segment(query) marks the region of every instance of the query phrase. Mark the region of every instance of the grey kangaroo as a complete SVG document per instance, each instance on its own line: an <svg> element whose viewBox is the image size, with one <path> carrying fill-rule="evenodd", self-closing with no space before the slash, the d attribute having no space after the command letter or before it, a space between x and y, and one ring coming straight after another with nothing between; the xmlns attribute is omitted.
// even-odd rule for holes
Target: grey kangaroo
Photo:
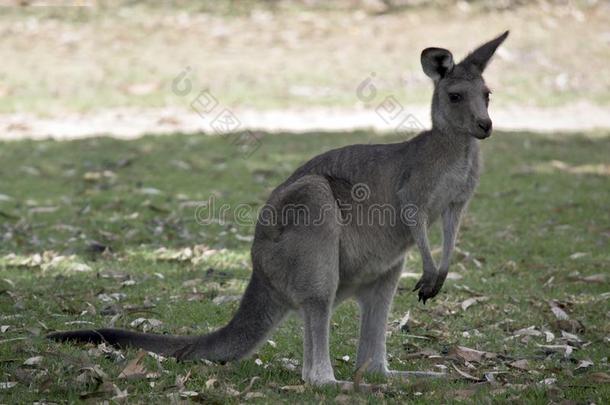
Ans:
<svg viewBox="0 0 610 405"><path fill-rule="evenodd" d="M242 359L254 351L289 312L300 312L304 322L304 334L302 379L311 385L345 384L335 379L329 352L329 325L333 308L346 298L355 298L361 309L360 339L356 367L367 372L380 373L388 377L418 375L414 372L389 370L386 358L386 325L391 304L403 266L406 250L413 245L417 246L423 262L423 274L414 288L423 303L438 294L446 278L462 214L476 187L479 177L479 141L490 136L493 126L488 114L489 91L481 75L495 51L508 35L508 31L481 46L456 65L451 52L440 48L426 48L421 55L422 70L435 82L431 111L433 128L405 142L392 144L347 146L316 156L296 170L289 178L272 192L258 219L251 253L253 272L236 314L227 325L209 334L198 336L180 336L148 334L116 329L84 330L52 333L48 337L59 341L105 342L122 347L131 346L184 360L204 359L221 362ZM427 229L438 217L442 217L443 249L440 265L436 265L430 252ZM358 221L354 212L367 212L376 207L389 207L397 213L409 212L408 218L395 221Z"/></svg>

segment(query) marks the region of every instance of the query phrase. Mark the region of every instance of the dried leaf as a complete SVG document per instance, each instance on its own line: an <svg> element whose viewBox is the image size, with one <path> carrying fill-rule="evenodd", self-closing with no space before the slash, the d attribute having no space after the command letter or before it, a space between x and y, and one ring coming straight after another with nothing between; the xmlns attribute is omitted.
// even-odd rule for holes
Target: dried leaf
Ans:
<svg viewBox="0 0 610 405"><path fill-rule="evenodd" d="M516 271L518 267L516 262L513 260L508 260L507 262L502 265L502 269L507 271L514 272Z"/></svg>
<svg viewBox="0 0 610 405"><path fill-rule="evenodd" d="M483 381L482 379L475 377L468 373L461 370L457 367L454 365L452 365L455 370L463 377L466 379L473 381L479 382Z"/></svg>
<svg viewBox="0 0 610 405"><path fill-rule="evenodd" d="M242 296L238 295L223 295L215 297L212 301L213 303L217 305L222 305L231 302L236 302L240 300Z"/></svg>
<svg viewBox="0 0 610 405"><path fill-rule="evenodd" d="M116 174L113 172L109 170L103 170L105 171L97 172L88 172L84 173L83 178L83 180L91 182L94 182L104 180L104 179L109 180L116 178Z"/></svg>
<svg viewBox="0 0 610 405"><path fill-rule="evenodd" d="M610 375L606 373L602 372L595 372L597 373L592 373L588 375L588 380L595 383L610 383Z"/></svg>
<svg viewBox="0 0 610 405"><path fill-rule="evenodd" d="M455 355L467 362L480 362L484 359L492 359L498 356L494 353L482 351L477 350L462 346L456 346L452 351Z"/></svg>
<svg viewBox="0 0 610 405"><path fill-rule="evenodd" d="M105 396L113 392L114 392L114 384L108 381L104 382L98 386L96 390L89 392L85 392L80 394L80 398L83 399L88 399L103 396Z"/></svg>
<svg viewBox="0 0 610 405"><path fill-rule="evenodd" d="M586 276L582 278L582 281L589 283L595 283L602 284L606 283L607 278L607 274L593 274L595 275Z"/></svg>
<svg viewBox="0 0 610 405"><path fill-rule="evenodd" d="M499 372L488 372L484 373L484 376L487 382L488 382L491 384L498 384L497 379L496 381L495 375L501 373Z"/></svg>
<svg viewBox="0 0 610 405"><path fill-rule="evenodd" d="M0 389L4 390L5 389L9 389L15 387L18 383L19 382L10 381L8 382L0 382Z"/></svg>
<svg viewBox="0 0 610 405"><path fill-rule="evenodd" d="M572 333L579 332L577 333L582 333L586 330L585 329L584 325L578 320L572 319L568 319L570 320L557 320L557 325L558 329L571 332Z"/></svg>
<svg viewBox="0 0 610 405"><path fill-rule="evenodd" d="M368 358L356 371L354 375L353 380L355 391L359 391L360 385L362 383L363 377L365 371L368 367L371 362L371 358Z"/></svg>
<svg viewBox="0 0 610 405"><path fill-rule="evenodd" d="M263 393L259 392L248 392L244 397L245 400L250 400L258 398L264 398L265 396Z"/></svg>
<svg viewBox="0 0 610 405"><path fill-rule="evenodd" d="M102 343L94 348L88 350L88 354L93 357L99 357L103 355L104 357L112 359L117 363L125 360L125 357L121 351L114 348L114 347L104 344L106 343Z"/></svg>
<svg viewBox="0 0 610 405"><path fill-rule="evenodd" d="M287 370L291 371L295 371L298 369L299 363L296 359L286 358L280 358L281 367Z"/></svg>
<svg viewBox="0 0 610 405"><path fill-rule="evenodd" d="M150 352L148 352L148 355L159 362L163 362L163 361L167 360L167 358L163 356L156 353Z"/></svg>
<svg viewBox="0 0 610 405"><path fill-rule="evenodd" d="M210 390L215 388L218 387L219 384L217 379L213 378L206 380L206 389Z"/></svg>
<svg viewBox="0 0 610 405"><path fill-rule="evenodd" d="M142 360L146 355L146 351L140 350L136 355L134 359L130 360L126 366L121 372L118 377L120 379L128 379L132 380L146 377L147 371L143 364L141 364Z"/></svg>
<svg viewBox="0 0 610 405"><path fill-rule="evenodd" d="M83 263L71 263L65 267L65 271L70 272L91 272L92 268L89 266Z"/></svg>
<svg viewBox="0 0 610 405"><path fill-rule="evenodd" d="M25 340L28 338L24 337L19 337L15 338L12 338L0 340L0 344L4 344L13 342L18 341Z"/></svg>
<svg viewBox="0 0 610 405"><path fill-rule="evenodd" d="M410 317L410 311L406 311L408 312L399 320L398 324L399 330L404 331L408 331L408 324Z"/></svg>
<svg viewBox="0 0 610 405"><path fill-rule="evenodd" d="M29 208L29 212L32 214L42 214L53 213L57 211L61 207L55 206L41 206L37 207Z"/></svg>
<svg viewBox="0 0 610 405"><path fill-rule="evenodd" d="M246 393L250 392L254 385L259 379L260 381L260 377L256 376L254 377L252 377L248 385L240 394L241 395L248 394Z"/></svg>
<svg viewBox="0 0 610 405"><path fill-rule="evenodd" d="M606 274L600 273L602 274L597 274L586 276L582 276L578 273L574 273L569 276L570 280L588 283L602 284L606 283L607 278Z"/></svg>
<svg viewBox="0 0 610 405"><path fill-rule="evenodd" d="M438 352L435 351L431 349L426 348L424 350L412 353L409 353L404 356L405 359L410 359L426 357L429 358L437 358L441 357Z"/></svg>
<svg viewBox="0 0 610 405"><path fill-rule="evenodd" d="M122 390L115 385L114 386L114 395L111 399L118 402L119 400L123 400L128 397L128 393L127 389Z"/></svg>
<svg viewBox="0 0 610 405"><path fill-rule="evenodd" d="M79 320L75 320L77 321L67 321L63 323L66 325L95 325L95 323L94 322Z"/></svg>
<svg viewBox="0 0 610 405"><path fill-rule="evenodd" d="M97 295L97 298L101 301L107 303L111 303L118 302L126 298L128 296L124 293L112 293L110 294L102 293ZM140 318L143 319L145 318Z"/></svg>
<svg viewBox="0 0 610 405"><path fill-rule="evenodd" d="M569 342L580 343L583 341L576 335L562 330L561 332L562 336L562 340L563 339Z"/></svg>
<svg viewBox="0 0 610 405"><path fill-rule="evenodd" d="M240 392L232 387L228 386L226 388L225 386L224 393L227 395L231 397L236 397L240 395Z"/></svg>
<svg viewBox="0 0 610 405"><path fill-rule="evenodd" d="M568 345L547 345L535 344L539 347L553 351L562 351L564 352L564 356L565 358L569 358L570 357L572 353L574 348L572 346Z"/></svg>
<svg viewBox="0 0 610 405"><path fill-rule="evenodd" d="M570 259L574 260L579 259L583 257L587 256L590 254L587 252L576 252L570 255Z"/></svg>
<svg viewBox="0 0 610 405"><path fill-rule="evenodd" d="M490 298L485 296L481 296L479 297L472 297L465 300L461 303L461 307L464 311L468 309L471 306L479 302L483 302L488 300Z"/></svg>
<svg viewBox="0 0 610 405"><path fill-rule="evenodd" d="M553 313L558 320L568 320L569 318L568 314L561 308L560 308L556 302L550 300L549 304Z"/></svg>
<svg viewBox="0 0 610 405"><path fill-rule="evenodd" d="M181 391L184 390L186 382L189 380L191 373L190 369L185 376L181 376L183 375L177 375L175 380L175 384L177 388Z"/></svg>
<svg viewBox="0 0 610 405"><path fill-rule="evenodd" d="M37 366L42 363L43 357L41 356L35 356L30 358L29 358L24 361L23 365L28 366Z"/></svg>
<svg viewBox="0 0 610 405"><path fill-rule="evenodd" d="M130 323L130 326L136 328L140 327L144 332L147 332L156 328L157 328L163 324L162 321L156 319L150 318L138 318L136 319Z"/></svg>
<svg viewBox="0 0 610 405"><path fill-rule="evenodd" d="M219 250L209 248L207 245L194 245L196 246L179 249L160 248L155 251L154 254L157 260L172 261L177 261L182 262L187 261L193 264L197 264L211 256L220 252Z"/></svg>
<svg viewBox="0 0 610 405"><path fill-rule="evenodd" d="M463 278L464 277L460 274L455 272L449 272L447 275L447 280L459 280Z"/></svg>
<svg viewBox="0 0 610 405"><path fill-rule="evenodd" d="M588 368L594 365L594 364L591 360L587 359L586 360L582 360L580 361L575 369L576 370L583 370Z"/></svg>
<svg viewBox="0 0 610 405"><path fill-rule="evenodd" d="M521 359L508 364L510 367L522 370L528 371L530 368L528 360L524 359Z"/></svg>
<svg viewBox="0 0 610 405"><path fill-rule="evenodd" d="M305 386L303 385L286 385L288 386L284 386L280 387L280 390L283 391L287 391L297 393L304 393L305 391Z"/></svg>
<svg viewBox="0 0 610 405"><path fill-rule="evenodd" d="M239 241L248 242L252 242L254 238L252 235L245 235L235 234L235 238Z"/></svg>
<svg viewBox="0 0 610 405"><path fill-rule="evenodd" d="M538 331L535 326L531 326L526 328L520 329L518 330L513 333L513 336L542 336L542 332Z"/></svg>
<svg viewBox="0 0 610 405"><path fill-rule="evenodd" d="M81 385L88 385L92 383L98 383L103 382L108 380L108 375L97 365L93 365L95 366L85 367L80 369L81 373L76 377L76 382Z"/></svg>

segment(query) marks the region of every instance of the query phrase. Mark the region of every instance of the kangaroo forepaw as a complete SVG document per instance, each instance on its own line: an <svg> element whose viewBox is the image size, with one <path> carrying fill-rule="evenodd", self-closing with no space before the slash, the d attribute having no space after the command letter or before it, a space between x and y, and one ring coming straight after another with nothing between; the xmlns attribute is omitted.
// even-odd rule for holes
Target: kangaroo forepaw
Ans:
<svg viewBox="0 0 610 405"><path fill-rule="evenodd" d="M428 299L432 298L437 295L440 289L436 289L436 280L433 279L424 275L420 279L416 284L413 291L418 291L418 301L423 302L424 306Z"/></svg>

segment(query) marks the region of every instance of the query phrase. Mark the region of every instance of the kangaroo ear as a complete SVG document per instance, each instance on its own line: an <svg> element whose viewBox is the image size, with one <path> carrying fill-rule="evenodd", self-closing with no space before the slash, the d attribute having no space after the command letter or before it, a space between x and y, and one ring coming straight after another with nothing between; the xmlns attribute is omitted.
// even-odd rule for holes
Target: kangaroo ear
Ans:
<svg viewBox="0 0 610 405"><path fill-rule="evenodd" d="M470 64L475 66L482 73L485 69L488 63L498 47L502 44L509 34L508 30L501 35L494 39L482 45L469 54L460 64L466 65Z"/></svg>
<svg viewBox="0 0 610 405"><path fill-rule="evenodd" d="M435 81L438 81L451 71L454 66L453 57L450 51L446 49L430 47L423 50L421 54L421 62L423 70L426 74Z"/></svg>

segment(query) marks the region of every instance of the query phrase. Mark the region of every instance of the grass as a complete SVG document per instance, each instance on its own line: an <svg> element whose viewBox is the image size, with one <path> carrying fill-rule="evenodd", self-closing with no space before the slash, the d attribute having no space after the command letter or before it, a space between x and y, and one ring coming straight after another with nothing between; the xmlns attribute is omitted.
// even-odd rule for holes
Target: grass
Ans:
<svg viewBox="0 0 610 405"><path fill-rule="evenodd" d="M251 359L225 365L195 363L157 362L149 356L141 360L148 371L161 373L154 379L129 380L117 378L136 351L125 351L123 361L94 348L50 343L41 337L48 331L95 325L128 327L137 317L163 321L154 330L161 333L202 333L228 322L237 302L213 303L214 298L241 294L250 272L247 239L254 227L231 220L203 226L195 221L195 208L213 194L220 203L249 205L254 213L270 192L302 162L320 152L345 144L396 141L396 137L359 132L334 134L310 133L299 136L265 135L261 147L248 158L228 137L186 136L146 137L132 142L101 138L70 142L30 141L3 143L0 147L0 370L0 383L17 382L12 388L0 387L0 403L61 402L109 399L127 393L129 402L165 402L192 394L191 401L218 402L351 402L519 402L546 403L563 401L606 403L610 398L610 385L600 382L608 371L609 336L610 198L609 162L610 138L607 133L546 136L523 133L497 133L483 144L486 170L465 220L458 245L468 256L456 256L452 268L462 279L448 281L440 295L423 307L411 291L415 279L402 278L390 320L397 320L410 310L408 332L389 325L388 349L392 368L428 370L444 364L452 377L447 381L418 381L391 384L383 393L342 395L336 390L301 387L302 334L300 321L291 317ZM356 306L350 302L338 308L332 320L331 355L338 379L352 379L358 333ZM545 336L514 336L515 331L529 327L555 334L553 344L563 344L561 328L582 338L569 358L553 350L540 348ZM454 354L458 345L496 353L497 357L467 364ZM478 378L493 371L498 384L476 383L459 377L453 366ZM549 306L555 299L573 321L559 325ZM420 272L419 256L411 251L405 269L406 274ZM490 298L463 310L459 304L479 294ZM509 366L512 361L528 359L528 371ZM286 358L298 361L295 371L285 366ZM592 367L577 369L580 360L591 360ZM434 351L439 356L415 355L424 350ZM441 237L435 227L433 242L437 247ZM551 378L557 381L547 386L539 382ZM198 246L190 256L185 248ZM24 361L41 356L29 366Z"/></svg>

